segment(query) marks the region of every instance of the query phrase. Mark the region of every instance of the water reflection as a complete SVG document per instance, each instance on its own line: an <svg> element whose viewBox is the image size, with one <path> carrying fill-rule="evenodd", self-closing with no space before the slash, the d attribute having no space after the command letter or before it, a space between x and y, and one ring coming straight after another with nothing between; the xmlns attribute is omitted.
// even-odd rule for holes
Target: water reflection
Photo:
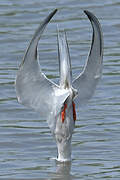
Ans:
<svg viewBox="0 0 120 180"><path fill-rule="evenodd" d="M56 179L61 180L61 179L68 180L72 180L73 178L73 176L71 174L71 162L67 162L61 163L55 160L55 163L56 173L54 173L53 177L50 179L52 180L56 178Z"/></svg>

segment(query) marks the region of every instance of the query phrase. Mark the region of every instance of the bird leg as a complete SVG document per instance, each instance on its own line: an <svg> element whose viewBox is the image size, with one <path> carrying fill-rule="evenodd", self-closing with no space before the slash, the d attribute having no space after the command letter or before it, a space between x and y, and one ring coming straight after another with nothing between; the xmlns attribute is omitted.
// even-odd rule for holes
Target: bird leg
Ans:
<svg viewBox="0 0 120 180"><path fill-rule="evenodd" d="M65 104L63 109L61 113L62 123L64 123L66 112L67 104ZM72 102L73 110L73 118L75 122L76 120L76 115L75 104L76 103Z"/></svg>
<svg viewBox="0 0 120 180"><path fill-rule="evenodd" d="M65 113L67 106L67 104L65 104L63 109L61 113L62 121L62 123L64 123L66 112Z"/></svg>
<svg viewBox="0 0 120 180"><path fill-rule="evenodd" d="M73 110L73 118L75 122L76 120L76 115L75 104L76 103L72 102Z"/></svg>

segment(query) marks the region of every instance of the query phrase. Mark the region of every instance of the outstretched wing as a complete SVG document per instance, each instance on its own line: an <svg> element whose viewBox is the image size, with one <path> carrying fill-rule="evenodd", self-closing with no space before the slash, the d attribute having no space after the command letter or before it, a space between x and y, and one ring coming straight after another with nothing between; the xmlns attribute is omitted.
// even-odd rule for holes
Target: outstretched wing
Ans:
<svg viewBox="0 0 120 180"><path fill-rule="evenodd" d="M100 24L98 20L92 13L88 11L84 11L88 17L92 25L93 30L92 43L88 58L87 62L82 73L73 81L73 87L77 89L78 91L78 95L76 99L76 101L78 105L84 103L85 103L90 99L93 94L97 84L101 76L102 72L103 53L103 41L102 32Z"/></svg>
<svg viewBox="0 0 120 180"><path fill-rule="evenodd" d="M70 57L68 44L67 39L67 37L65 32L62 32L60 33L58 28L57 45L58 43L58 54L59 64L60 80L60 86L64 88L71 88L72 84L72 75L71 62Z"/></svg>
<svg viewBox="0 0 120 180"><path fill-rule="evenodd" d="M69 95L68 91L65 90L61 91L61 89L55 84L48 79L47 78L41 71L38 60L37 59L37 45L43 31L50 20L56 12L58 10L54 10L43 22L39 27L35 33L26 52L24 59L17 74L16 81L16 90L18 101L24 105L29 107L41 113L40 114L40 115L46 118L47 117L48 118L49 116L55 118L55 114L62 109L61 108L61 107L68 96Z"/></svg>

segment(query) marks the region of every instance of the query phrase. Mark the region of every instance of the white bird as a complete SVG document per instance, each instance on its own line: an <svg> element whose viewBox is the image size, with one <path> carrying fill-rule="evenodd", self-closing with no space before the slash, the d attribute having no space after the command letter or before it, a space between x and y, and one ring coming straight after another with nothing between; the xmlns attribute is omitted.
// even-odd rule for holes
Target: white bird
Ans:
<svg viewBox="0 0 120 180"><path fill-rule="evenodd" d="M47 119L48 124L53 135L56 141L57 146L58 150L58 155L57 160L63 162L67 161L71 161L71 140L74 128L76 117L75 104L78 106L82 104L87 102L91 97L101 76L102 72L103 50L103 40L101 28L100 24L98 20L92 13L88 11L84 11L88 17L92 25L93 31L92 43L91 47L86 64L82 72L76 79L72 81L72 74L70 58L67 40L66 33L60 34L58 30L58 54L59 60L60 80L60 84L58 85L49 80L41 70L38 58L37 57L37 50L38 42L46 26L54 15L58 9L55 9L52 13L51 12L38 28L33 37L30 43L26 52L23 60L18 71L16 79L16 92L18 101L24 105L33 109L36 111L40 112L40 115Z"/></svg>

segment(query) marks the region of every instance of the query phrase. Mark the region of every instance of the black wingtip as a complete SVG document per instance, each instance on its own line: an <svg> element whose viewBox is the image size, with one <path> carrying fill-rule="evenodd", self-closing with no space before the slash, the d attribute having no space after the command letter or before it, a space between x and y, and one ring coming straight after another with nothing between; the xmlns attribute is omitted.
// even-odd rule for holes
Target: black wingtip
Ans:
<svg viewBox="0 0 120 180"><path fill-rule="evenodd" d="M46 20L46 23L48 23L56 13L57 11L57 9L56 9L52 11L49 15Z"/></svg>
<svg viewBox="0 0 120 180"><path fill-rule="evenodd" d="M84 12L88 17L90 20L91 20L94 15L90 12L86 10L84 10Z"/></svg>
<svg viewBox="0 0 120 180"><path fill-rule="evenodd" d="M87 12L87 10L84 10L85 15Z"/></svg>
<svg viewBox="0 0 120 180"><path fill-rule="evenodd" d="M90 12L88 10L84 10L85 15L86 14Z"/></svg>
<svg viewBox="0 0 120 180"><path fill-rule="evenodd" d="M97 31L99 35L100 41L100 55L104 54L102 52L103 50L102 49L103 39L102 41L103 38L102 33L101 26L98 19L97 18L94 14L86 10L84 10L84 12L87 16L91 22L93 29L93 38L91 48L93 45L94 40L95 36L94 38L95 32L95 28L97 28Z"/></svg>
<svg viewBox="0 0 120 180"><path fill-rule="evenodd" d="M93 21L99 24L99 22L96 16L91 12L87 10L84 10L85 15L86 14L90 21Z"/></svg>
<svg viewBox="0 0 120 180"><path fill-rule="evenodd" d="M54 11L56 13L58 11L57 7Z"/></svg>
<svg viewBox="0 0 120 180"><path fill-rule="evenodd" d="M51 17L55 15L58 10L59 9L55 9L53 12L52 10Z"/></svg>

